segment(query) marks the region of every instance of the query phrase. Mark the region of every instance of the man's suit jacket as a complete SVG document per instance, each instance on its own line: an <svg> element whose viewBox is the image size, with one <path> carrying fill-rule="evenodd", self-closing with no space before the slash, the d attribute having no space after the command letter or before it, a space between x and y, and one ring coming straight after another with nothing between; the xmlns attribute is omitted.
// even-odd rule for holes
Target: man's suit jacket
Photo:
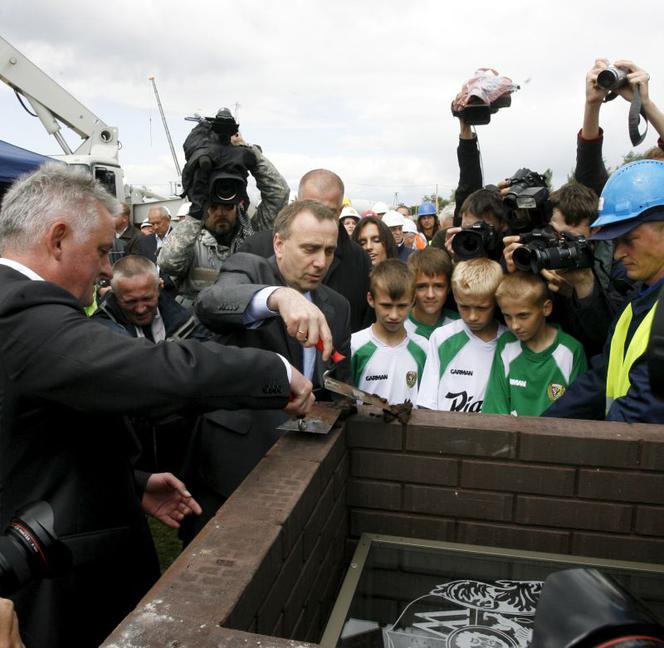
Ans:
<svg viewBox="0 0 664 648"><path fill-rule="evenodd" d="M154 233L148 235L144 235L139 239L135 249L135 254L146 257L156 264L157 264L157 254L158 250L157 243L157 235Z"/></svg>
<svg viewBox="0 0 664 648"><path fill-rule="evenodd" d="M365 328L375 321L373 310L368 306L367 295L369 288L369 274L371 270L370 260L366 252L354 241L349 237L344 227L340 224L337 246L332 264L323 280L323 284L343 295L349 301L351 312L351 331L355 332ZM249 238L238 248L238 252L244 252L254 254L268 258L274 254L273 245L273 230L259 232Z"/></svg>
<svg viewBox="0 0 664 648"><path fill-rule="evenodd" d="M303 362L302 346L288 334L281 317L268 318L259 328L249 329L243 325L243 316L253 296L260 290L268 286L284 286L285 282L277 267L275 258L265 259L254 254L237 253L227 259L215 284L200 292L195 310L201 322L210 330L219 334L225 344L266 349L279 353L301 371ZM217 412L205 415L197 438L198 448L193 454L192 463L205 483L221 496L228 497L265 454L278 437L275 427L287 419L283 412ZM335 349L347 357L337 368L334 376L348 382L350 375L350 314L347 299L326 286L322 285L312 292L312 300L323 312L331 329ZM331 361L324 362L317 352L313 379L314 387L321 387L323 372L332 367ZM327 395L316 393L317 398Z"/></svg>
<svg viewBox="0 0 664 648"><path fill-rule="evenodd" d="M246 347L264 348L280 353L302 372L303 365L303 346L288 334L281 318L277 316L267 319L258 328L245 328L243 321L244 315L254 295L262 289L271 286L285 286L286 282L280 273L274 256L268 259L245 253L236 253L226 261L215 284L200 292L195 311L202 324L212 331L219 334L223 343ZM323 312L331 330L335 349L347 357L337 368L334 375L345 382L350 377L350 309L347 300L337 292L322 284L315 290L311 291L312 302ZM332 366L331 360L325 363L317 353L313 382L315 387L322 387L322 374Z"/></svg>
<svg viewBox="0 0 664 648"><path fill-rule="evenodd" d="M143 237L139 229L133 224L131 222L119 238L125 244L125 255L137 254L138 245Z"/></svg>
<svg viewBox="0 0 664 648"><path fill-rule="evenodd" d="M72 549L74 567L60 578L38 581L21 588L14 596L24 641L30 648L87 647L98 644L134 606L159 574L156 556L142 510L130 460L136 450L133 436L123 423L123 414L166 415L187 407L204 411L225 407L284 407L290 391L282 361L272 353L246 349L242 354L214 343L176 342L155 345L144 339L128 339L85 317L82 308L69 292L47 281L32 281L13 269L0 265L0 528L4 529L17 510L30 502L45 500L54 508L56 533Z"/></svg>

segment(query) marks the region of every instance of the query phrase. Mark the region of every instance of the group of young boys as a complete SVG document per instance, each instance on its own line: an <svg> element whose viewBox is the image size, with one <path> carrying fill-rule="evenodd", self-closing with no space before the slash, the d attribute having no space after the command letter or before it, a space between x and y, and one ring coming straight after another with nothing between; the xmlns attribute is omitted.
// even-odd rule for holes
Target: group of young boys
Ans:
<svg viewBox="0 0 664 648"><path fill-rule="evenodd" d="M522 272L505 274L498 263L484 257L458 263L453 269L449 257L443 250L430 247L412 254L406 263L390 258L376 266L371 274L368 301L375 311L376 322L366 329L354 333L351 340L353 382L357 387L385 398L391 405L410 400L416 407L446 411L495 413L534 416L542 414L586 368L585 350L578 341L547 321L552 309L546 285L539 275ZM458 312L445 308L450 285ZM501 310L505 326L496 319L496 306Z"/></svg>

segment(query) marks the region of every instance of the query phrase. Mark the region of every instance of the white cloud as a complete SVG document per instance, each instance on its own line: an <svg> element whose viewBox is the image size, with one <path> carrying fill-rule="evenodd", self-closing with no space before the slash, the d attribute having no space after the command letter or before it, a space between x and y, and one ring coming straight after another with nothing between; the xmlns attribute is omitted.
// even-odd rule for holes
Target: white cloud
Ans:
<svg viewBox="0 0 664 648"><path fill-rule="evenodd" d="M554 182L563 183L574 164L575 138L582 119L584 76L596 56L631 57L652 73L654 89L660 88L659 16L653 13L660 3L636 0L630 4L629 13L643 17L638 30L625 30L625 8L593 0L583 3L565 0L546 6L520 0L471 0L461 3L379 1L330 3L318 0L269 3L265 0L161 2L119 0L107 9L82 0L66 0L61 2L5 0L0 7L1 34L104 120L119 127L123 146L121 159L131 180L167 183L175 177L148 76L154 73L178 151L191 126L183 117L196 111L208 114L239 101L240 124L247 139L258 142L293 184L305 170L319 166L336 169L353 189L371 199L390 200L396 191L414 203L436 183L446 196L457 180L456 143L457 125L448 108L453 96L477 67L492 66L522 84L510 108L499 112L488 127L479 127L486 181L499 179L526 165L539 170L554 168ZM25 118L9 90L0 86L3 140L43 152L56 152L58 147ZM605 158L614 165L630 148L626 125L628 105L619 100L601 110L606 133ZM650 134L643 146L654 144L655 137Z"/></svg>

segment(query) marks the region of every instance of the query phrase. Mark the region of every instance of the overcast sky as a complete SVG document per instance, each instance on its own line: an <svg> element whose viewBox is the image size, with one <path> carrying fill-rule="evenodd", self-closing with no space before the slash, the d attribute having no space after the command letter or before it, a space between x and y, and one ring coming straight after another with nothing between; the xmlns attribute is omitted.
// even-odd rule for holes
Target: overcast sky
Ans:
<svg viewBox="0 0 664 648"><path fill-rule="evenodd" d="M148 77L154 73L176 149L183 164L182 143L193 124L183 119L192 113L214 114L219 107L239 104L238 117L245 140L258 143L294 188L303 172L316 167L331 168L344 178L349 198L403 202L415 203L436 189L445 197L456 186L458 122L450 115L450 101L477 67L493 67L522 86L513 97L512 106L494 115L490 125L478 127L486 182L494 182L525 166L540 171L552 167L556 186L564 182L574 166L576 133L582 124L585 74L597 56L632 59L652 74L651 95L664 106L664 76L661 63L664 4L659 0L633 0L628 3L559 0L555 2L464 0L460 2L319 0L270 2L255 0L176 1L118 0L107 3L72 0L0 0L0 34L108 124L118 127L122 144L120 159L130 183L151 185L165 192L177 177ZM0 139L47 155L61 152L36 119L27 116L8 87L0 83ZM614 165L632 148L627 131L628 105L621 98L602 108L606 163ZM654 129L638 150L656 144ZM74 149L79 137L65 128L67 140Z"/></svg>

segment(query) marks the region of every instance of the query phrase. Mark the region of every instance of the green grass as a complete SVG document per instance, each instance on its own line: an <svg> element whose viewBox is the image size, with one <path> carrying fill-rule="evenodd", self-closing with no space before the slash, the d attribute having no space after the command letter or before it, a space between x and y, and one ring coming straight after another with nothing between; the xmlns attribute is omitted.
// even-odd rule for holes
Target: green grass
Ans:
<svg viewBox="0 0 664 648"><path fill-rule="evenodd" d="M163 573L172 563L182 550L182 544L178 537L178 531L170 528L153 518L148 516L148 522L150 529L158 554L161 573Z"/></svg>

